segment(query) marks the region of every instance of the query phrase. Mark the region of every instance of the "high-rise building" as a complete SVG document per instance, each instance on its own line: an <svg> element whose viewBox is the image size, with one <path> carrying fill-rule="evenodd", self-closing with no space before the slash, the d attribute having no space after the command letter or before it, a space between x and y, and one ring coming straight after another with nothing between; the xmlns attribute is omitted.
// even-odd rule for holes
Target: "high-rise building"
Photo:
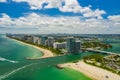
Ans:
<svg viewBox="0 0 120 80"><path fill-rule="evenodd" d="M67 44L66 45L66 49L68 53L73 53L74 54L79 52L80 51L81 43L80 41L75 41L75 38L73 37L68 37L66 40Z"/></svg>
<svg viewBox="0 0 120 80"><path fill-rule="evenodd" d="M33 42L33 36L29 35L24 35L23 40L24 40L28 42Z"/></svg>
<svg viewBox="0 0 120 80"><path fill-rule="evenodd" d="M27 39L28 42L33 42L33 37L29 36Z"/></svg>
<svg viewBox="0 0 120 80"><path fill-rule="evenodd" d="M53 48L58 49L65 49L66 45L66 42L62 42L62 43L55 42L53 45Z"/></svg>
<svg viewBox="0 0 120 80"><path fill-rule="evenodd" d="M45 43L47 39L47 37L43 36L41 38L41 45L45 45Z"/></svg>
<svg viewBox="0 0 120 80"><path fill-rule="evenodd" d="M47 43L44 45L51 47L53 47L53 42L54 44L55 40L53 37L48 37L48 38L45 43Z"/></svg>
<svg viewBox="0 0 120 80"><path fill-rule="evenodd" d="M67 45L66 43L66 48L69 54L70 53L74 53L75 51L75 39L72 37L70 37L66 39Z"/></svg>
<svg viewBox="0 0 120 80"><path fill-rule="evenodd" d="M35 36L33 36L33 43L40 44L40 38Z"/></svg>
<svg viewBox="0 0 120 80"><path fill-rule="evenodd" d="M75 43L76 47L75 46L76 51L77 52L75 53L80 52L81 48L81 42L80 41L76 41Z"/></svg>

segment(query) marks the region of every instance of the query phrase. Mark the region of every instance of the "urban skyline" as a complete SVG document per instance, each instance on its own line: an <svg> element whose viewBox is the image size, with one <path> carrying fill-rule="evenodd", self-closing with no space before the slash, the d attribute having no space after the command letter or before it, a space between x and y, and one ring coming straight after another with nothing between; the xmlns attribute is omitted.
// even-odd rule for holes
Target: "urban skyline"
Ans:
<svg viewBox="0 0 120 80"><path fill-rule="evenodd" d="M0 0L0 80L120 80L120 0Z"/></svg>

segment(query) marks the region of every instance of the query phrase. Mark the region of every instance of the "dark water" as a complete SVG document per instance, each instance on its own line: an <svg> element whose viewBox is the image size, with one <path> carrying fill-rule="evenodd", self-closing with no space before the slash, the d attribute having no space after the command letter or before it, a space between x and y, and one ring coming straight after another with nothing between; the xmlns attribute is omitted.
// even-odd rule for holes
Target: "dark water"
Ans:
<svg viewBox="0 0 120 80"><path fill-rule="evenodd" d="M80 59L81 59L82 56L89 54L90 53L86 53L78 55L67 55L55 57L42 59L38 60L26 60L25 57L35 57L42 56L42 53L38 50L29 46L25 45L24 45L13 40L7 38L3 35L1 35L0 38L0 80L92 80L83 74L79 72L72 69L67 68L63 69L58 69L54 66L57 64L68 62L74 61ZM17 61L19 62L14 62Z"/></svg>

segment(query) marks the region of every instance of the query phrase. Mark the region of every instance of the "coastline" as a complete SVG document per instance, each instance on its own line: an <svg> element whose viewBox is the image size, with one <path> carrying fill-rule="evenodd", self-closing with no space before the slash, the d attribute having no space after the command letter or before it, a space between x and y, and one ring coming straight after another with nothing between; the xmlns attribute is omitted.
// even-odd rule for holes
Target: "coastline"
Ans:
<svg viewBox="0 0 120 80"><path fill-rule="evenodd" d="M85 63L81 60L82 61L80 61L76 63L70 63L60 64L61 67L66 67L71 68L78 71L82 72L84 74L94 80L120 80L120 76L116 74L111 72L104 69L99 68Z"/></svg>
<svg viewBox="0 0 120 80"><path fill-rule="evenodd" d="M63 67L67 67L73 69L82 73L94 80L120 80L120 76L111 72L108 71L94 66L87 64L80 60L79 62L75 63L69 63L61 64L58 66ZM22 44L30 46L37 49L43 53L43 56L38 57L34 58L29 58L29 57L25 59L33 60L35 59L46 58L56 56L54 55L53 54L50 50L44 49L34 45L23 42L18 40L12 39L13 40L14 40Z"/></svg>
<svg viewBox="0 0 120 80"><path fill-rule="evenodd" d="M41 52L42 52L43 56L38 57L34 58L26 57L26 59L32 60L36 59L45 58L56 56L52 54L55 54L50 51L46 49L41 48L37 46L30 44L17 40L10 38L11 39L16 41L22 44L35 48ZM7 38L8 38L8 37L7 36Z"/></svg>

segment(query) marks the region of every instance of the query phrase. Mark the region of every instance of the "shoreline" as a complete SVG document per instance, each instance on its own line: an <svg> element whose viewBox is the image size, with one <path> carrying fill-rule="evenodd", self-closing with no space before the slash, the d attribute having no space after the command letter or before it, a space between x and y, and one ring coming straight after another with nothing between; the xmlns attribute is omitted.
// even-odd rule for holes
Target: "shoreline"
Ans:
<svg viewBox="0 0 120 80"><path fill-rule="evenodd" d="M26 57L26 59L31 60L39 59L42 58L46 58L55 56L54 53L53 53L50 51L49 50L38 47L38 46L27 43L17 40L10 38L11 39L16 41L24 45L25 45L35 48L41 52L42 54L42 56L34 58L30 57L32 58L28 57ZM8 38L8 37L7 36L7 38Z"/></svg>
<svg viewBox="0 0 120 80"><path fill-rule="evenodd" d="M79 62L75 63L71 63L59 64L59 66L65 68L63 67L67 67L73 69L82 73L87 76L93 80L120 80L120 76L111 72L101 68L99 68L95 66L90 65L85 63L81 60ZM42 58L46 58L56 56L54 55L53 54L50 50L44 49L34 45L30 44L17 40L11 38L11 39L23 44L30 46L37 49L44 54L43 55L43 56L38 57L34 58L27 57L26 59L31 60L39 59Z"/></svg>
<svg viewBox="0 0 120 80"><path fill-rule="evenodd" d="M120 76L116 74L101 68L87 64L81 60L79 62L75 63L69 63L61 64L58 66L72 68L73 69L83 73L84 74L94 80L120 80Z"/></svg>

